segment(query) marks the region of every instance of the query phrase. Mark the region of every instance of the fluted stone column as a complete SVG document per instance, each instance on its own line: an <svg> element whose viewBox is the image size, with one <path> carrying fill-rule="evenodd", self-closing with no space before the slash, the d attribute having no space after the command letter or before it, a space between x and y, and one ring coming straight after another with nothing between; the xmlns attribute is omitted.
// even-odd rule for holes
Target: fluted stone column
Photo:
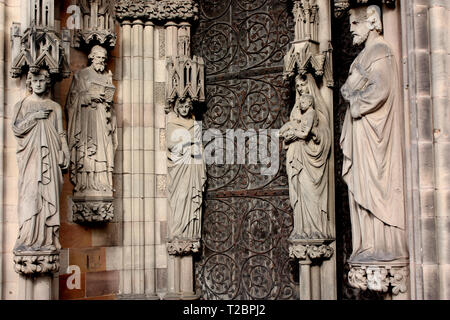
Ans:
<svg viewBox="0 0 450 320"><path fill-rule="evenodd" d="M123 133L123 203L124 217L123 228L124 236L122 281L121 290L123 298L158 299L156 294L155 257L155 153L154 114L154 27L152 22L138 19L132 21L126 20L121 22L122 36L121 48L122 52L122 57Z"/></svg>
<svg viewBox="0 0 450 320"><path fill-rule="evenodd" d="M411 257L411 299L450 299L450 250L449 246L450 208L448 199L450 198L450 166L448 160L450 156L449 117L448 108L449 102L448 87L450 42L448 28L450 9L448 1L442 0L421 1L419 0L407 1L401 0L400 4L401 8L404 82L406 136L406 169L409 222L409 241Z"/></svg>

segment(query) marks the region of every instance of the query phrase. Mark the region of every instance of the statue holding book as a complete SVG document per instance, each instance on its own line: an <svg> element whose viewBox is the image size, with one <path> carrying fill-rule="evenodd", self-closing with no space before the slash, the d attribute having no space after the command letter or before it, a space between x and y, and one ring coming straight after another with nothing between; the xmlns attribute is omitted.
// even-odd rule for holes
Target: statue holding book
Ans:
<svg viewBox="0 0 450 320"><path fill-rule="evenodd" d="M105 70L106 66L107 52L103 47L96 45L92 49L88 57L90 65L75 74L68 96L66 106L68 113L69 148L71 153L70 174L71 182L74 184L74 196L112 196L113 188L112 176L114 165L114 154L117 147L116 122L113 107L113 99L115 88L112 82L112 73Z"/></svg>

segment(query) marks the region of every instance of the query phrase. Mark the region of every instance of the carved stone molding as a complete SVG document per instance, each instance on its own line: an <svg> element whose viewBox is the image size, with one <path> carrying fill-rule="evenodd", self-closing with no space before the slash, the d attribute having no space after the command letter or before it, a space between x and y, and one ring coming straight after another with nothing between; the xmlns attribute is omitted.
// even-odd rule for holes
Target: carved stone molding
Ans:
<svg viewBox="0 0 450 320"><path fill-rule="evenodd" d="M60 267L59 257L59 253L54 251L45 252L33 251L28 252L14 252L14 261L15 265L14 268L17 273L27 275L35 275L58 272Z"/></svg>
<svg viewBox="0 0 450 320"><path fill-rule="evenodd" d="M350 264L351 268L348 274L348 279L351 286L358 289L365 290L369 289L369 290L381 292L385 293L388 292L389 288L392 288L392 294L396 295L407 292L407 284L409 273L409 268L405 265L374 265L354 264Z"/></svg>
<svg viewBox="0 0 450 320"><path fill-rule="evenodd" d="M173 240L175 241L168 242L167 245L167 250L170 255L185 255L199 252L200 246L200 241L198 240Z"/></svg>
<svg viewBox="0 0 450 320"><path fill-rule="evenodd" d="M128 20L141 20L146 21L150 20L162 22L171 21L194 21L198 19L198 4L192 0L152 0L148 1L138 0L119 0L115 6L116 10L116 19L121 22Z"/></svg>
<svg viewBox="0 0 450 320"><path fill-rule="evenodd" d="M74 198L72 207L73 213L72 221L76 223L97 222L108 222L113 220L114 216L114 206L113 199L90 200L82 199L78 199Z"/></svg>
<svg viewBox="0 0 450 320"><path fill-rule="evenodd" d="M291 245L289 247L289 256L294 259L305 260L323 260L331 258L334 252L333 248L328 245L332 240L320 240L314 241L310 240L304 241L294 241L290 240Z"/></svg>

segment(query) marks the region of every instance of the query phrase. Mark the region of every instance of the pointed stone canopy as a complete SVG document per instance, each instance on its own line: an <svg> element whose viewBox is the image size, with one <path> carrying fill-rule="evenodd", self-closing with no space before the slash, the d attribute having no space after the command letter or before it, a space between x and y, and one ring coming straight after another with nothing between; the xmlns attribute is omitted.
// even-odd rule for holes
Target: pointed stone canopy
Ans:
<svg viewBox="0 0 450 320"><path fill-rule="evenodd" d="M203 102L205 101L204 80L204 62L203 58L195 56L191 58L184 56L169 59L167 67L170 81L167 84L167 98L168 102L174 102L177 97L183 98L189 95L193 101Z"/></svg>
<svg viewBox="0 0 450 320"><path fill-rule="evenodd" d="M56 29L54 23L54 11L53 2L49 1L39 2L34 3L30 1L28 9L25 13L26 17L27 25L23 26L23 32L20 31L22 27L20 23L13 23L11 28L12 58L11 75L14 79L29 71L37 71L44 68L48 70L51 76L59 79L68 77L70 75L69 62L69 54L70 38L68 30L63 30L60 35Z"/></svg>
<svg viewBox="0 0 450 320"><path fill-rule="evenodd" d="M80 9L80 27L74 34L73 47L80 47L83 43L91 47L95 44L99 44L103 46L112 48L115 46L117 38L115 31L115 14L113 2L104 0L77 0L76 4Z"/></svg>

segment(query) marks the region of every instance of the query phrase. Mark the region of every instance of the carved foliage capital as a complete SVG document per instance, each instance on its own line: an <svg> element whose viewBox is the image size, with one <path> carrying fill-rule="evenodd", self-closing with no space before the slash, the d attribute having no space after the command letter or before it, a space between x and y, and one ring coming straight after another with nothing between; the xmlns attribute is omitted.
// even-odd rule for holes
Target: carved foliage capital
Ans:
<svg viewBox="0 0 450 320"><path fill-rule="evenodd" d="M407 290L407 284L409 272L408 267L404 266L381 266L359 265L357 266L352 266L350 272L349 270L348 278L350 285L361 290L367 290L367 289L380 292L388 292L390 286L392 288L392 294L397 295L400 293L405 293Z"/></svg>
<svg viewBox="0 0 450 320"><path fill-rule="evenodd" d="M15 254L14 259L15 264L14 268L17 273L27 275L36 275L41 274L58 272L60 267L59 258L59 253L44 254L40 254L37 252L32 255L21 255Z"/></svg>
<svg viewBox="0 0 450 320"><path fill-rule="evenodd" d="M112 202L96 201L87 201L85 202L74 202L72 207L73 213L73 222L79 223L92 222L107 222L111 221L114 217L114 205Z"/></svg>
<svg viewBox="0 0 450 320"><path fill-rule="evenodd" d="M173 240L175 241L168 242L167 245L167 250L170 255L185 255L199 252L200 246L200 241L198 240Z"/></svg>
<svg viewBox="0 0 450 320"><path fill-rule="evenodd" d="M161 21L161 22L178 20L179 21L184 21L197 20L199 11L197 2L190 0L152 0L148 1L138 0L119 0L115 6L116 10L116 18L121 22L127 20L131 20L131 21L139 19L144 21L151 20Z"/></svg>
<svg viewBox="0 0 450 320"><path fill-rule="evenodd" d="M329 259L333 254L334 250L329 246L324 244L318 245L313 244L309 245L297 244L289 246L289 256L294 259L305 260L309 259L313 260L324 259Z"/></svg>

